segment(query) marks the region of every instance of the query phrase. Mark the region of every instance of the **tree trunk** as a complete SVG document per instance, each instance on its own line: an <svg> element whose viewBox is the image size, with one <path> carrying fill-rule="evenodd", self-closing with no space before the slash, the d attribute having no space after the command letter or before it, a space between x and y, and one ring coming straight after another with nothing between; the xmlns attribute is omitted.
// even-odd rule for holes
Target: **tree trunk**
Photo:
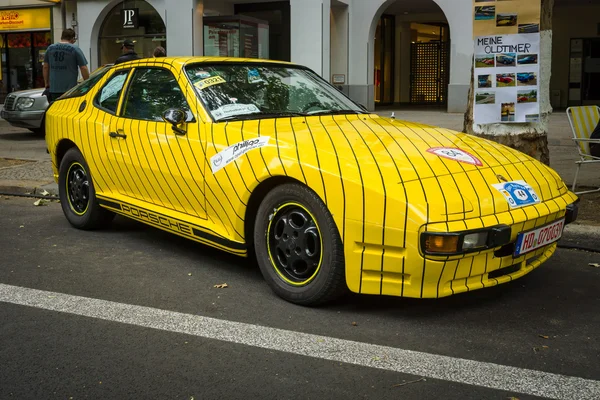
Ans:
<svg viewBox="0 0 600 400"><path fill-rule="evenodd" d="M550 161L547 137L549 119L552 109L550 102L550 90L549 86L551 73L552 23L554 0L541 0L540 41L540 54L538 58L540 65L538 80L539 86L538 98L540 109L540 120L536 123L502 123L479 125L474 124L473 108L474 104L474 79L472 78L469 93L468 104L464 120L464 132L500 143L520 151L548 165ZM474 72L474 65L472 65L472 77Z"/></svg>

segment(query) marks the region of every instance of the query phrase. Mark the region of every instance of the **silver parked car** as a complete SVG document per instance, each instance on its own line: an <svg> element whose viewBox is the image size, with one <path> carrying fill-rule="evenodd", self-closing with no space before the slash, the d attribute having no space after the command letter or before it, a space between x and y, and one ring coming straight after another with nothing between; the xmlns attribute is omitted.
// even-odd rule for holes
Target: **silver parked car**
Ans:
<svg viewBox="0 0 600 400"><path fill-rule="evenodd" d="M44 117L48 104L47 96L43 95L44 88L38 88L19 91L9 93L5 100L3 109L0 113L0 117L4 119L12 125L16 127L26 128L36 133L43 134L45 130L44 127Z"/></svg>
<svg viewBox="0 0 600 400"><path fill-rule="evenodd" d="M4 107L0 114L0 118L4 119L12 125L16 127L25 128L41 135L45 135L45 112L49 105L47 97L43 95L45 88L38 88L13 92L8 94L5 100ZM102 77L113 63L101 66L90 75L91 83ZM88 90L85 86L82 90Z"/></svg>

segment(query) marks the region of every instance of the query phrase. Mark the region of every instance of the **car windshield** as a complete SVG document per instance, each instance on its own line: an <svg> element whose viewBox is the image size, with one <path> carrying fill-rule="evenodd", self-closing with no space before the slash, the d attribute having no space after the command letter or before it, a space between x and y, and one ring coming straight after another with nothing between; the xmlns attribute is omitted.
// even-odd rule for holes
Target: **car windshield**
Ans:
<svg viewBox="0 0 600 400"><path fill-rule="evenodd" d="M205 107L215 121L225 121L294 116L349 114L365 113L360 107L308 69L288 66L247 63L213 64L201 63L188 65L185 70Z"/></svg>

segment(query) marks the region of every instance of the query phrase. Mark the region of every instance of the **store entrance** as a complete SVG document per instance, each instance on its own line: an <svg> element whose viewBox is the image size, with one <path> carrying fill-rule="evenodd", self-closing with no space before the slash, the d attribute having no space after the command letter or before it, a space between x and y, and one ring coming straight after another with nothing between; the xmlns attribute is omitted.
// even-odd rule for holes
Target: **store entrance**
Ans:
<svg viewBox="0 0 600 400"><path fill-rule="evenodd" d="M21 90L44 87L42 65L46 49L51 43L51 36L49 31L43 32L5 33L0 34L0 61L2 68L0 94L0 101L3 101L8 93Z"/></svg>

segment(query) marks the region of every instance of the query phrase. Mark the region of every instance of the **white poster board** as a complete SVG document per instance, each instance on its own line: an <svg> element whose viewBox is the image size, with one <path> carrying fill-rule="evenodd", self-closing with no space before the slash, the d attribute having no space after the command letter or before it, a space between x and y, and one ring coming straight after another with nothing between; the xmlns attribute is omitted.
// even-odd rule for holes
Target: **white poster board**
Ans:
<svg viewBox="0 0 600 400"><path fill-rule="evenodd" d="M475 37L474 100L474 123L478 124L522 122L539 122L539 85L540 33L529 34L520 34L485 36Z"/></svg>

